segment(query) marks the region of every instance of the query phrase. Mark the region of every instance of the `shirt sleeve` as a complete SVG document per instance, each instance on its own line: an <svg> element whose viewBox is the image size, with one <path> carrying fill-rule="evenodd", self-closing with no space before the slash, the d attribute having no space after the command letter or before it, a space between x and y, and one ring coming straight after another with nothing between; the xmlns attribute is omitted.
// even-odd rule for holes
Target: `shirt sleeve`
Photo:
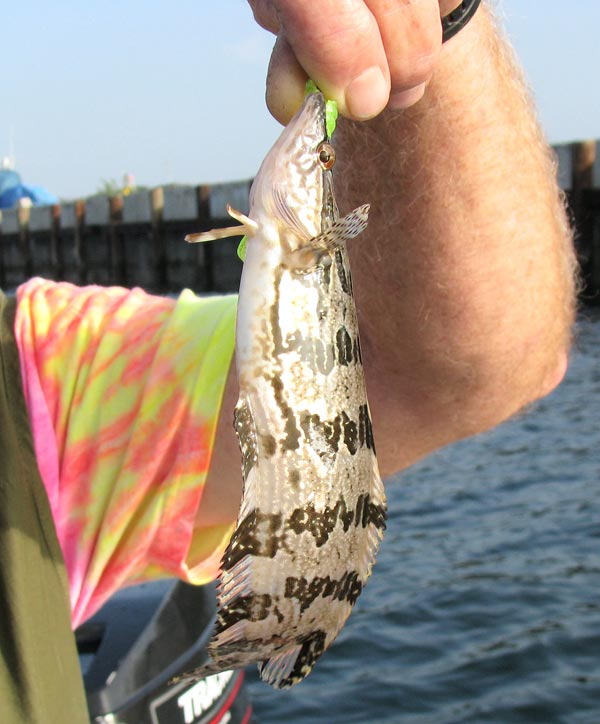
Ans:
<svg viewBox="0 0 600 724"><path fill-rule="evenodd" d="M15 329L27 406L31 422L37 460L48 495L69 578L73 623L75 627L95 612L117 588L145 580L174 575L197 584L213 579L235 521L218 528L195 530L195 519L208 471L222 396L234 346L236 296L198 297L186 290L176 299L149 295L138 289L83 287L34 279L18 288Z"/></svg>

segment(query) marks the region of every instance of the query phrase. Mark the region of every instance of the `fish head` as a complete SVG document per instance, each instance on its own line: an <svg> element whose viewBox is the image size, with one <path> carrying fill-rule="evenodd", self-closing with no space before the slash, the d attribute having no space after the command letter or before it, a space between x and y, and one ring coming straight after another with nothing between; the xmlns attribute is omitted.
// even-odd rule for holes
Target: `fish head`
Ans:
<svg viewBox="0 0 600 724"><path fill-rule="evenodd" d="M286 127L265 158L255 178L250 195L250 216L260 225L266 224L274 226L273 230L283 246L292 251L323 232L338 216L333 193L332 169L335 159L335 152L329 141L326 128L326 103L322 93L314 92L307 95L300 109Z"/></svg>

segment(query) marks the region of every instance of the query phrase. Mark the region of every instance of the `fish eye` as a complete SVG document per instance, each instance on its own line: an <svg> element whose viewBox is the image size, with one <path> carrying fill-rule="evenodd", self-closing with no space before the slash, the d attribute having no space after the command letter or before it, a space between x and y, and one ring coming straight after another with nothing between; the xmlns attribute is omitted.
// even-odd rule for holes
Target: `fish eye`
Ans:
<svg viewBox="0 0 600 724"><path fill-rule="evenodd" d="M335 151L332 145L326 142L322 142L317 148L317 152L319 163L324 170L328 170L332 168L335 162Z"/></svg>

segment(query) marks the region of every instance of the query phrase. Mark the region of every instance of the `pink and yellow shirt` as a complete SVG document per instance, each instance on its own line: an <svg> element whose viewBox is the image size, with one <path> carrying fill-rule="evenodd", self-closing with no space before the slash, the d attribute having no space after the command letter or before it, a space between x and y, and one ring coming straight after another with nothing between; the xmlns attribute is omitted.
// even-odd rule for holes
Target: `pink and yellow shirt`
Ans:
<svg viewBox="0 0 600 724"><path fill-rule="evenodd" d="M18 289L15 328L26 402L31 422L38 465L48 495L69 578L73 627L88 618L121 586L172 575L200 585L216 577L220 558L235 522L207 530L194 527L211 457L219 410L233 351L237 296L198 297L186 290L176 300L149 295L138 289L83 287L37 279L32 279Z"/></svg>

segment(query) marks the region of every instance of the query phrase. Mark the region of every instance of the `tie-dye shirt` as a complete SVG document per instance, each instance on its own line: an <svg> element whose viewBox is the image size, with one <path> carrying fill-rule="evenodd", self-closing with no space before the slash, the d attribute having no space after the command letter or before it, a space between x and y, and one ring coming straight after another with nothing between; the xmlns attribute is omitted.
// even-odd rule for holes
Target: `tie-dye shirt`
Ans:
<svg viewBox="0 0 600 724"><path fill-rule="evenodd" d="M18 289L15 328L26 401L31 422L38 465L48 495L69 578L74 627L94 613L118 587L173 574L196 584L215 578L222 551L234 524L204 529L196 518L210 461L219 409L234 346L235 296L200 298L185 290L177 300L149 295L138 289L83 287L37 279L31 280Z"/></svg>

